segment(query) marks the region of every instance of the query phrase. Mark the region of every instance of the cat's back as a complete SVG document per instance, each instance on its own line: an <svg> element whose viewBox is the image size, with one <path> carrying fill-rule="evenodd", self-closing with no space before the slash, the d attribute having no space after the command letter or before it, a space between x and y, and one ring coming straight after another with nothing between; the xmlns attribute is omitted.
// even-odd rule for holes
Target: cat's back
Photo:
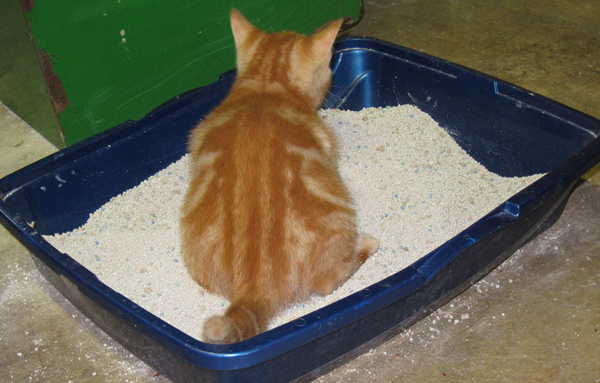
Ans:
<svg viewBox="0 0 600 383"><path fill-rule="evenodd" d="M318 227L309 227L334 210L352 211L350 198L337 173L333 159L329 157L327 147L332 145L331 138L319 138L323 123L314 111L306 111L301 107L272 95L255 95L224 103L202 124L203 139L191 152L191 165L195 173L184 209L184 234L195 238L194 243L203 243L195 252L197 261L205 265L210 264L215 275L225 270L236 270L235 264L245 266L236 272L223 272L218 279L230 279L228 283L213 283L203 276L206 287L213 284L216 290L226 295L232 290L252 280L268 285L282 283L294 286L296 277L289 275L296 270L307 269L311 260L303 256L292 256L306 249L312 239L306 233L318 231Z"/></svg>
<svg viewBox="0 0 600 383"><path fill-rule="evenodd" d="M292 100L288 97L267 93L255 92L237 96L227 100L213 111L195 132L198 137L192 137L190 144L190 151L193 157L207 151L221 151L225 155L233 156L254 153L259 157L270 154L282 157L292 153L294 147L300 147L317 151L326 157L331 155L335 146L335 137L315 112Z"/></svg>
<svg viewBox="0 0 600 383"><path fill-rule="evenodd" d="M313 110L308 109L285 96L254 92L244 96L237 96L225 101L199 126L197 142L191 144L191 165L194 172L194 182L203 184L208 187L191 186L192 190L197 189L202 193L208 207L218 206L228 194L235 200L226 203L224 210L236 207L233 214L242 214L249 209L255 214L254 219L258 221L264 216L283 214L282 210L292 203L296 206L309 196L300 196L300 189L306 189L306 184L313 173L324 182L328 177L331 184L339 184L341 194L346 194L341 182L336 182L338 177L335 165L335 138L330 130ZM300 199L294 203L293 198Z"/></svg>

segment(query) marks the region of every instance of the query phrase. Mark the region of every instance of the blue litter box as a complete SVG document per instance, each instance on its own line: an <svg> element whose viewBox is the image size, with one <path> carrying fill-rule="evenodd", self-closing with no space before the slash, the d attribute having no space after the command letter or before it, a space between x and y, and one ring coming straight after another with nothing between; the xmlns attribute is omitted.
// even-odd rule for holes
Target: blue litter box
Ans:
<svg viewBox="0 0 600 383"><path fill-rule="evenodd" d="M0 180L0 221L31 253L41 273L69 300L107 333L151 366L175 382L272 382L307 381L316 378L397 334L459 294L489 272L526 242L553 224L559 217L576 180L600 161L600 121L565 106L501 81L445 61L391 44L368 38L347 38L337 42L332 63L334 77L328 104L341 109L359 110L365 107L379 107L412 104L429 114L473 157L491 171L503 176L527 176L542 172L546 175L502 204L459 234L402 271L330 305L246 341L231 345L215 345L203 343L185 334L106 286L91 272L47 243L41 236L73 230L85 223L89 215L115 196L134 186L182 157L189 131L225 97L235 77L234 73L224 74L219 81L176 98L137 122L128 122L41 160Z"/></svg>

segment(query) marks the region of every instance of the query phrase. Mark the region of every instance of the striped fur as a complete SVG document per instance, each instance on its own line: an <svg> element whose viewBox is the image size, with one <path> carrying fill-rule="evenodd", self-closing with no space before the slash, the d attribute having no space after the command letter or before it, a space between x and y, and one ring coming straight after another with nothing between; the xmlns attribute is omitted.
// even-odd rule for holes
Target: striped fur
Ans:
<svg viewBox="0 0 600 383"><path fill-rule="evenodd" d="M183 256L189 273L204 289L228 298L232 302L224 316L211 317L204 325L204 340L213 343L232 343L246 339L265 331L271 318L283 307L308 298L311 293L327 295L347 280L378 247L377 241L366 234L357 235L352 200L337 171L335 136L315 113L330 85L331 72L329 66L332 45L342 21L336 21L310 37L291 32L267 33L256 29L239 12L232 10L231 21L237 52L238 76L227 98L194 129L189 140L191 184L182 209L181 231Z"/></svg>

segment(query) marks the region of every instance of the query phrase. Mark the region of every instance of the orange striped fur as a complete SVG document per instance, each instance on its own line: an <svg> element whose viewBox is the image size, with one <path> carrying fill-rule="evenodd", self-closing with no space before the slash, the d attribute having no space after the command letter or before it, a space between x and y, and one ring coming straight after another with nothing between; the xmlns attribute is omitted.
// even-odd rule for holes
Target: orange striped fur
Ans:
<svg viewBox="0 0 600 383"><path fill-rule="evenodd" d="M336 162L337 151L334 133L319 118L316 111L326 94L332 77L329 67L332 45L341 24L339 19L310 37L291 32L267 33L257 29L235 10L231 11L231 24L237 51L237 78L227 98L193 130L189 140L191 184L182 209L181 231L183 256L189 275L208 291L228 298L231 303L225 315L208 318L204 328L204 340L211 343L231 343L241 341L266 331L270 319L280 310L293 303L307 299L313 293L328 295L347 280L378 247L377 241L366 234L357 235L352 200L338 173Z"/></svg>

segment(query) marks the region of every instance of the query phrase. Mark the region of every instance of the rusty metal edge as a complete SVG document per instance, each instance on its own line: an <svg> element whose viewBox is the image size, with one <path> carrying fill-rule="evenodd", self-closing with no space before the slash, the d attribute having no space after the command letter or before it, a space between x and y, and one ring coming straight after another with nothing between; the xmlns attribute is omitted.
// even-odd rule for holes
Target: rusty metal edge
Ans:
<svg viewBox="0 0 600 383"><path fill-rule="evenodd" d="M30 19L27 14L32 11L35 6L35 0L19 0L25 16L27 27L29 31L29 36L35 50L43 77L47 85L51 102L56 120L60 129L61 138L66 145L66 138L64 133L64 129L61 123L59 116L67 107L69 103L64 87L58 76L54 72L52 68L54 64L51 59L51 56L43 49L38 49L31 28Z"/></svg>

